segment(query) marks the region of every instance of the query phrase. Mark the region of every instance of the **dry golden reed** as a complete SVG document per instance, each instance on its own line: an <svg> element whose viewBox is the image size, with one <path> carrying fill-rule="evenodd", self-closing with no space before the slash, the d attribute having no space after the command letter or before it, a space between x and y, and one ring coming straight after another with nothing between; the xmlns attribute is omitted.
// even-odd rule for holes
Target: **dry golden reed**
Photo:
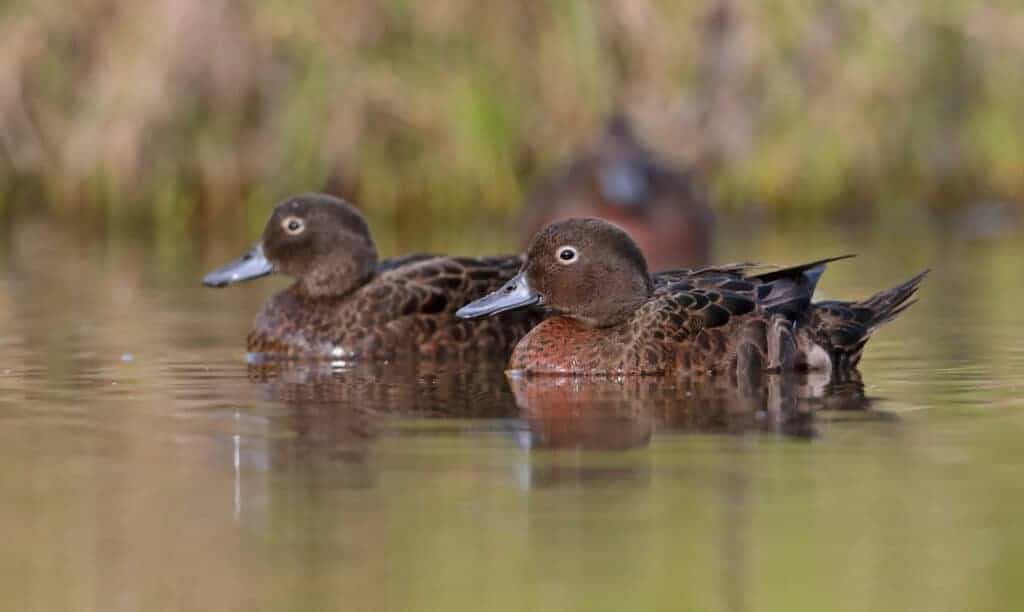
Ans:
<svg viewBox="0 0 1024 612"><path fill-rule="evenodd" d="M351 197L375 215L403 221L428 216L443 219L513 213L531 181L588 140L609 111L622 107L635 119L643 136L668 157L697 165L720 206L790 214L873 213L880 205L946 207L986 198L1024 199L1024 13L1018 0L945 2L848 0L549 2L481 2L470 0L293 3L276 0L81 0L71 10L65 0L8 0L0 11L0 206L42 205L59 214L144 221L171 228L266 208L273 199L296 191L327 190Z"/></svg>

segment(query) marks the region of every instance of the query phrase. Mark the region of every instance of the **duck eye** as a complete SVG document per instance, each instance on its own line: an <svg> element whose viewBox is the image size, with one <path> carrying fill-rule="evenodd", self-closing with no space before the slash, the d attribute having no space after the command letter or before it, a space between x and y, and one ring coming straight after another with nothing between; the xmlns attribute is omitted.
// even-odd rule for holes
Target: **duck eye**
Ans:
<svg viewBox="0 0 1024 612"><path fill-rule="evenodd" d="M578 252L576 248L571 246L564 246L557 249L557 256L560 263L568 265L574 263L578 258Z"/></svg>
<svg viewBox="0 0 1024 612"><path fill-rule="evenodd" d="M288 217L282 221L282 226L288 234L296 235L302 232L305 227L305 223L300 219L296 217Z"/></svg>

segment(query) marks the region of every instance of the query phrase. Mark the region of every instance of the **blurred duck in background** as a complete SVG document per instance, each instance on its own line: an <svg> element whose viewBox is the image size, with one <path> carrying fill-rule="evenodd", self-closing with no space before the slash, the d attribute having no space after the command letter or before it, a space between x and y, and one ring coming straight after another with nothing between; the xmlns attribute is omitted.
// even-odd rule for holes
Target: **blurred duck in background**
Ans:
<svg viewBox="0 0 1024 612"><path fill-rule="evenodd" d="M573 217L598 217L616 223L636 240L653 270L699 266L707 263L710 255L714 216L705 196L695 183L689 171L675 168L659 159L639 142L627 117L619 112L609 117L595 146L583 152L565 168L547 179L527 198L521 228L524 242L552 222Z"/></svg>

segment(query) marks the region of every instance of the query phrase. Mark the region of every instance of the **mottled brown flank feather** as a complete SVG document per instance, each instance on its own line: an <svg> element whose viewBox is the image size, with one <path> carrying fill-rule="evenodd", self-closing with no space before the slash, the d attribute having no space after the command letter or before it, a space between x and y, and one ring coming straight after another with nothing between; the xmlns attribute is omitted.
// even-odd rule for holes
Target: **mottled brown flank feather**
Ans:
<svg viewBox="0 0 1024 612"><path fill-rule="evenodd" d="M842 370L855 367L872 332L913 304L910 300L927 271L894 288L860 302L809 302L825 261L758 275L753 264L735 264L691 270L676 270L653 275L655 289L651 297L623 324L607 328L593 328L566 317L554 317L541 323L519 343L512 356L510 368L533 372L576 374L655 374L667 372L702 373L742 370L818 369L825 367ZM815 362L816 346L827 352L831 365ZM798 278L808 274L814 277L809 284Z"/></svg>
<svg viewBox="0 0 1024 612"><path fill-rule="evenodd" d="M408 353L435 355L474 352L505 354L541 318L535 310L511 312L488 319L471 321L456 319L453 314L458 307L497 289L518 271L524 261L519 255L479 258L413 255L382 262L376 275L369 282L346 295L322 298L309 298L295 285L270 298L257 318L247 343L249 352L302 356L354 356L374 358L388 358Z"/></svg>

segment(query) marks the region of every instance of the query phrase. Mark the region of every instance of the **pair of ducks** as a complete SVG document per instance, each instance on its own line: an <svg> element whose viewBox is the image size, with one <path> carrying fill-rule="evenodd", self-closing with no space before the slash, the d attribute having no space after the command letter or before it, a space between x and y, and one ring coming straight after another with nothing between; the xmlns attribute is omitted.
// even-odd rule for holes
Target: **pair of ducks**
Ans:
<svg viewBox="0 0 1024 612"><path fill-rule="evenodd" d="M364 217L346 202L326 195L312 194L287 199L275 207L259 244L239 259L206 275L204 285L221 286L277 272L297 278L293 285L267 300L246 341L250 352L291 357L388 359L405 354L444 355L474 353L511 354L509 368L523 372L577 375L637 375L803 370L832 371L854 369L872 332L907 308L926 271L895 287L858 302L812 302L813 292L826 264L842 257L766 272L749 263L650 273L642 251L625 231L597 218L574 218L549 224L533 237L526 254L479 258L414 255L380 261Z"/></svg>

